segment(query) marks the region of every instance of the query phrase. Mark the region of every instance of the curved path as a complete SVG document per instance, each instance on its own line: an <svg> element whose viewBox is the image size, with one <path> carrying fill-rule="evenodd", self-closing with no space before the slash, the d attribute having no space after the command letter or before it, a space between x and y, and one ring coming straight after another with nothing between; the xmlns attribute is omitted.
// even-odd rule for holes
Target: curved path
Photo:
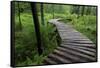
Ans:
<svg viewBox="0 0 100 68"><path fill-rule="evenodd" d="M61 64L76 63L91 62L95 62L97 61L96 56L97 58L96 54L97 56L96 52L97 54L96 49L96 45L85 36L79 32L69 25L58 21L60 19L53 19L48 22L54 24L57 28L59 34L61 38L61 42L60 46L59 46L55 49L53 53L49 54L47 58L44 60L44 64L50 65L51 64Z"/></svg>

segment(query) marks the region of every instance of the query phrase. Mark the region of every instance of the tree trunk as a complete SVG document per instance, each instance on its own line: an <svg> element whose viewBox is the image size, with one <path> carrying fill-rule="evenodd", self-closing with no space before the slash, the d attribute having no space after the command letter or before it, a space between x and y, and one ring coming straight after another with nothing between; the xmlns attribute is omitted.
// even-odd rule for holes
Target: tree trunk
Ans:
<svg viewBox="0 0 100 68"><path fill-rule="evenodd" d="M91 11L90 14L93 15L93 7L91 7Z"/></svg>
<svg viewBox="0 0 100 68"><path fill-rule="evenodd" d="M54 20L54 5L52 5L52 8L53 18Z"/></svg>
<svg viewBox="0 0 100 68"><path fill-rule="evenodd" d="M87 8L86 15L89 15L91 12L91 7L88 6Z"/></svg>
<svg viewBox="0 0 100 68"><path fill-rule="evenodd" d="M19 24L20 30L22 30L22 26L20 14L20 6L18 1L18 12L19 20Z"/></svg>
<svg viewBox="0 0 100 68"><path fill-rule="evenodd" d="M77 18L79 18L80 12L80 6L77 6Z"/></svg>
<svg viewBox="0 0 100 68"><path fill-rule="evenodd" d="M84 8L86 7L82 6L82 11L81 9L82 13L81 11L81 16L85 15L84 14Z"/></svg>
<svg viewBox="0 0 100 68"><path fill-rule="evenodd" d="M41 21L44 26L44 12L43 9L44 11L43 4L43 3L41 3Z"/></svg>
<svg viewBox="0 0 100 68"><path fill-rule="evenodd" d="M37 12L36 3L34 2L32 3L31 4L32 14L34 22L36 35L37 41L37 46L39 55L41 55L43 51L42 49L41 38L40 29L38 17Z"/></svg>

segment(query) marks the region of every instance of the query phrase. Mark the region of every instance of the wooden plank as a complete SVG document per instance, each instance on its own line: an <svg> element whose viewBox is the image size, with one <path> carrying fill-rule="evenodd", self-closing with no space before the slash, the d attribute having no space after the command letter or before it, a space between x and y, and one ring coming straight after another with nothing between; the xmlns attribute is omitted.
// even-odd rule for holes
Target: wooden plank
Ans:
<svg viewBox="0 0 100 68"><path fill-rule="evenodd" d="M46 64L56 64L58 63L53 60L49 58L47 58L47 60L46 58L44 62L46 62Z"/></svg>
<svg viewBox="0 0 100 68"><path fill-rule="evenodd" d="M70 42L72 43L69 42L67 43L60 43L64 45L74 46L87 47L95 49L96 48L95 45L91 44L87 44L86 42L86 44L74 43Z"/></svg>
<svg viewBox="0 0 100 68"><path fill-rule="evenodd" d="M88 61L95 61L97 59L94 57L90 56L86 54L81 53L80 51L76 51L71 49L62 47L60 47L56 48L66 52L67 53L69 53L73 55L74 56L76 56Z"/></svg>
<svg viewBox="0 0 100 68"><path fill-rule="evenodd" d="M87 51L95 52L96 54L96 49L94 49L86 47L78 47L80 46L76 47Z"/></svg>
<svg viewBox="0 0 100 68"><path fill-rule="evenodd" d="M72 62L63 58L61 57L63 56L59 56L55 54L51 54L47 57L52 58L56 58L54 59L58 62L56 63L72 63Z"/></svg>
<svg viewBox="0 0 100 68"><path fill-rule="evenodd" d="M65 39L61 42L76 42L87 43L94 43L92 41L88 40L69 40Z"/></svg>
<svg viewBox="0 0 100 68"><path fill-rule="evenodd" d="M86 50L80 49L79 48L66 45L60 45L66 48L68 48L72 50L82 52L80 53L86 54L91 56L95 56L95 54L96 53L92 52Z"/></svg>
<svg viewBox="0 0 100 68"><path fill-rule="evenodd" d="M75 45L65 44L67 45L63 44L63 46L71 46L73 49L74 47L77 48L88 51L95 53L96 53L96 49L93 45L93 47L89 45L85 44L84 45L82 44L83 45L80 44L79 46ZM61 45L62 45L62 44L61 43ZM86 45L86 46L85 47L85 45Z"/></svg>
<svg viewBox="0 0 100 68"><path fill-rule="evenodd" d="M67 58L64 60L69 59L71 62L86 62L85 60L82 60L80 57L73 56L72 54L64 52L63 51L58 50L57 49L54 51L55 53L61 56L64 58ZM63 57L64 56L64 57Z"/></svg>
<svg viewBox="0 0 100 68"><path fill-rule="evenodd" d="M68 42L73 43L84 44L91 44L92 46L93 42L91 41L77 41L67 40L63 40L62 43L67 43Z"/></svg>

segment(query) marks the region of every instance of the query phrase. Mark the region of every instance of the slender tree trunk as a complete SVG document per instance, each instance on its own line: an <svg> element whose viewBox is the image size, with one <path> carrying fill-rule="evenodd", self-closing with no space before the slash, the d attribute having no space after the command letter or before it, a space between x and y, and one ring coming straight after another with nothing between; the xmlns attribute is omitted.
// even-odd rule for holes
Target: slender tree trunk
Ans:
<svg viewBox="0 0 100 68"><path fill-rule="evenodd" d="M82 6L82 11L81 9L82 13L81 11L81 16L85 15L84 14L84 8L86 7Z"/></svg>
<svg viewBox="0 0 100 68"><path fill-rule="evenodd" d="M92 12L89 11L91 11L91 7L88 6L87 8L86 15L88 15Z"/></svg>
<svg viewBox="0 0 100 68"><path fill-rule="evenodd" d="M70 13L74 14L75 12L75 6L72 6L72 12Z"/></svg>
<svg viewBox="0 0 100 68"><path fill-rule="evenodd" d="M20 30L22 30L21 18L20 15L20 6L18 1L18 10L19 22Z"/></svg>
<svg viewBox="0 0 100 68"><path fill-rule="evenodd" d="M53 18L54 20L54 5L52 5L52 8Z"/></svg>
<svg viewBox="0 0 100 68"><path fill-rule="evenodd" d="M38 17L36 5L35 1L34 3L31 3L32 14L34 22L36 35L37 41L37 46L39 55L41 55L43 51L42 49L41 38L40 29Z"/></svg>
<svg viewBox="0 0 100 68"><path fill-rule="evenodd" d="M91 15L92 6L91 8L90 6L90 10L89 8L90 11L89 14Z"/></svg>
<svg viewBox="0 0 100 68"><path fill-rule="evenodd" d="M79 18L80 14L80 6L77 6L77 16L78 14L77 18Z"/></svg>
<svg viewBox="0 0 100 68"><path fill-rule="evenodd" d="M84 15L86 15L86 12L87 8L88 7L84 6Z"/></svg>
<svg viewBox="0 0 100 68"><path fill-rule="evenodd" d="M88 6L84 8L84 14L86 15L91 14L91 10L89 6Z"/></svg>
<svg viewBox="0 0 100 68"><path fill-rule="evenodd" d="M41 3L41 21L44 26L44 12L43 9L44 11L43 4L43 3Z"/></svg>
<svg viewBox="0 0 100 68"><path fill-rule="evenodd" d="M93 7L91 7L91 11L90 14L93 15Z"/></svg>

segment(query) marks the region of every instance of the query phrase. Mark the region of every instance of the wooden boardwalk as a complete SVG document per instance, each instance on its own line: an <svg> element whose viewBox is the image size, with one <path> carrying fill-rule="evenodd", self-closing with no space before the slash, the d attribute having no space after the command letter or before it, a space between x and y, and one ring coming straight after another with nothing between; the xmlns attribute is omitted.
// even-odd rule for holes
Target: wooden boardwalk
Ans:
<svg viewBox="0 0 100 68"><path fill-rule="evenodd" d="M85 36L83 35L79 32L73 28L69 25L64 23L59 22L58 19L53 19L48 22L54 24L57 28L59 34L61 38L61 42L60 46L59 46L55 49L53 53L49 54L47 58L44 60L44 64L50 65L53 64L64 64L75 63L90 62L95 62L96 60L96 45Z"/></svg>

